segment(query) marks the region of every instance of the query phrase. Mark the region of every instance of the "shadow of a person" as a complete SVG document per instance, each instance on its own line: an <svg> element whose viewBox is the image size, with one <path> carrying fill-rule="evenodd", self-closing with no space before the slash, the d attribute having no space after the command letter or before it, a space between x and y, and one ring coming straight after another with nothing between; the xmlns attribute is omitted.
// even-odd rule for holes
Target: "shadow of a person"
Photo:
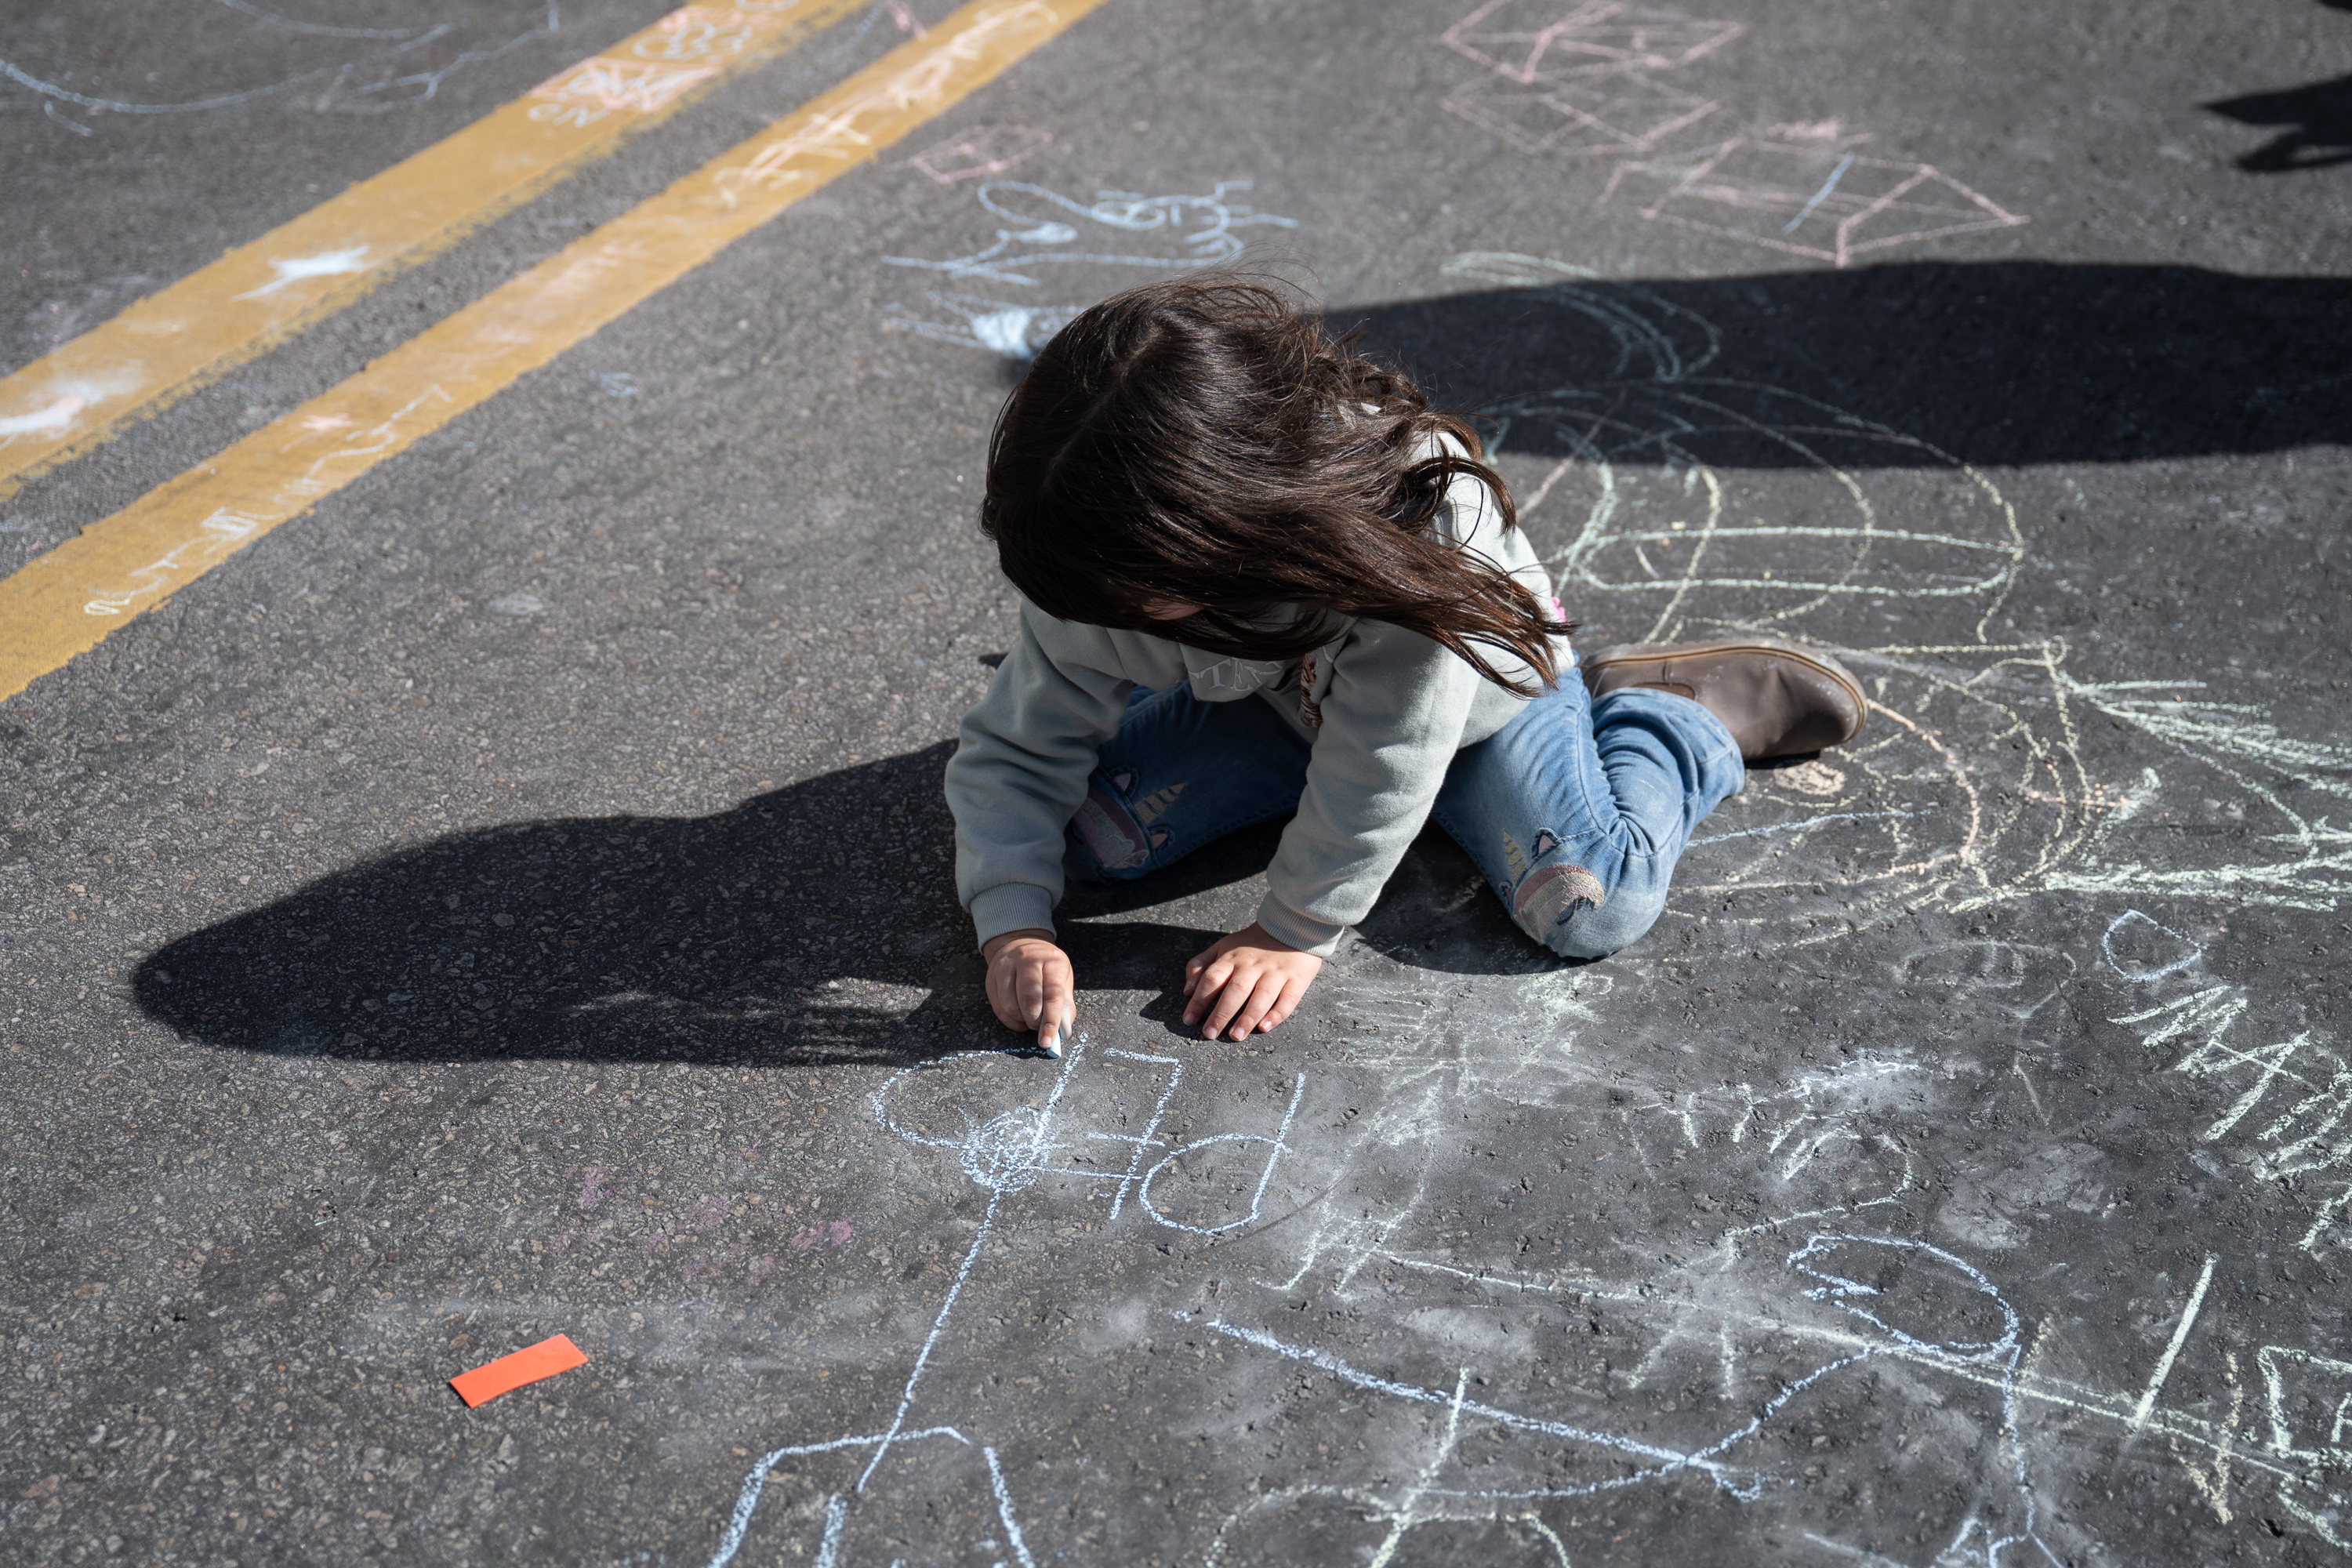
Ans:
<svg viewBox="0 0 2352 1568"><path fill-rule="evenodd" d="M2240 169L2258 173L2290 172L2320 168L2352 162L2352 75L2294 89L2243 96L2204 105L2208 110L2247 125L2288 127L2268 142L2236 160Z"/></svg>
<svg viewBox="0 0 2352 1568"><path fill-rule="evenodd" d="M249 1052L449 1060L518 1058L804 1065L840 1060L913 1061L997 1026L986 1017L951 881L952 842L938 799L949 744L809 779L700 818L616 816L522 823L460 833L327 875L282 900L173 941L137 966L133 993L145 1012L192 1039ZM913 1016L860 983L929 991Z"/></svg>
<svg viewBox="0 0 2352 1568"><path fill-rule="evenodd" d="M443 1061L523 1058L787 1067L856 1062L905 1066L948 1051L1018 1047L988 1010L968 918L953 896L953 841L940 787L950 742L866 763L775 790L709 816L564 818L462 832L331 873L277 901L174 940L137 965L132 992L145 1013L192 1040L252 1053ZM1158 991L1142 1016L1182 1034L1181 965L1223 931L1121 917L1250 878L1272 857L1280 824L1230 836L1147 880L1105 887L1074 885L1061 912L1062 938L1087 991ZM1454 888L1469 864L1449 845L1424 844L1411 854L1364 935L1387 950L1448 933L1484 967L1526 945Z"/></svg>
<svg viewBox="0 0 2352 1568"><path fill-rule="evenodd" d="M1445 405L1478 410L1500 449L1622 470L1647 468L1769 470L1829 466L1846 471L2141 460L2215 453L2280 451L2352 439L2352 417L2339 391L2352 333L2352 284L2335 277L2241 277L2200 268L2032 261L1916 262L1699 279L1602 279L1559 259L1468 251L1445 263L1446 275L1499 287L1331 309L1334 323L1361 326L1372 349L1398 359ZM2352 97L2305 129L2352 142Z"/></svg>

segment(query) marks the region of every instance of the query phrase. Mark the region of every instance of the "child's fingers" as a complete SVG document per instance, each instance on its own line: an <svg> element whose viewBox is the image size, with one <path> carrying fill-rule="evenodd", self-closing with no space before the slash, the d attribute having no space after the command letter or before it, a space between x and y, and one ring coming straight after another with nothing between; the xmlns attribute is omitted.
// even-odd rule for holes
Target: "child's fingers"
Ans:
<svg viewBox="0 0 2352 1568"><path fill-rule="evenodd" d="M1044 1023L1046 996L1045 964L1031 958L1021 963L1017 985L1020 1019L1016 1026L1035 1029Z"/></svg>
<svg viewBox="0 0 2352 1568"><path fill-rule="evenodd" d="M1017 975L1007 968L992 965L988 974L985 991L992 1010L1005 1026L1017 1029L1024 1026L1018 1009L1018 1001L1014 993Z"/></svg>
<svg viewBox="0 0 2352 1568"><path fill-rule="evenodd" d="M1066 1027L1075 1019L1075 981L1066 955L1046 942L1024 942L1011 945L990 963L984 984L984 992L998 1020L1012 1029L1040 1031L1052 1025Z"/></svg>
<svg viewBox="0 0 2352 1568"><path fill-rule="evenodd" d="M1257 977L1245 1001L1235 1016L1230 1037L1237 1042L1247 1037L1280 1000L1284 987L1282 975L1270 971Z"/></svg>
<svg viewBox="0 0 2352 1568"><path fill-rule="evenodd" d="M1213 981L1208 972L1204 971L1190 999L1182 1020L1187 1026L1201 1025L1204 1035L1213 1034L1215 1029L1205 1022L1222 1003L1219 984Z"/></svg>
<svg viewBox="0 0 2352 1568"><path fill-rule="evenodd" d="M1221 994L1227 986L1236 968L1230 961L1220 958L1205 967L1188 994L1191 999L1185 1011L1184 1023L1189 1026L1200 1021L1213 1007L1221 1006ZM1208 1032L1213 1034L1217 1031L1213 1026Z"/></svg>
<svg viewBox="0 0 2352 1568"><path fill-rule="evenodd" d="M1001 1022L1009 1027L1018 1029L1026 1026L1020 993L1023 966L1018 955L1001 956L989 966L986 989L991 1004Z"/></svg>
<svg viewBox="0 0 2352 1568"><path fill-rule="evenodd" d="M1205 1015L1202 1029L1203 1038L1213 1038L1221 1036L1235 1015L1247 1003L1253 988L1252 974L1236 965L1222 964L1213 967L1204 978L1196 1004Z"/></svg>
<svg viewBox="0 0 2352 1568"><path fill-rule="evenodd" d="M1050 1050L1057 1048L1058 1037L1068 1032L1075 1023L1074 975L1066 963L1050 963L1042 966L1043 997L1037 1021L1040 1047Z"/></svg>
<svg viewBox="0 0 2352 1568"><path fill-rule="evenodd" d="M1200 1023L1203 1031L1214 1036L1224 1026L1201 1021L1230 1017L1238 1002L1225 1003L1225 990L1233 986L1233 972L1228 969L1213 969L1200 978L1200 985L1192 988L1192 1003L1182 1011L1186 1027ZM1247 994L1245 987L1236 994Z"/></svg>
<svg viewBox="0 0 2352 1568"><path fill-rule="evenodd" d="M1259 1031L1269 1031L1286 1020L1294 1013L1307 988L1306 984L1294 977L1285 979L1280 997L1259 1023Z"/></svg>

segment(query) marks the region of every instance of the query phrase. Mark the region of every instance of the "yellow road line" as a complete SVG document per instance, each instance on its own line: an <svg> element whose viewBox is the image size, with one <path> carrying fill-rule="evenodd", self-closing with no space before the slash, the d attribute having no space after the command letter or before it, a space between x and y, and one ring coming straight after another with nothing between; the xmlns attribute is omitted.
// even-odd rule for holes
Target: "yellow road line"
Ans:
<svg viewBox="0 0 2352 1568"><path fill-rule="evenodd" d="M733 5L687 5L597 56L576 62L523 97L209 264L0 381L0 500L15 493L25 480L98 447L134 418L153 414L338 310L668 117L726 78L778 56L864 5L866 0L740 0Z"/></svg>
<svg viewBox="0 0 2352 1568"><path fill-rule="evenodd" d="M233 553L593 333L801 199L945 111L1095 8L1102 0L972 0L948 19L674 184L372 363L362 372L199 464L0 582L0 700L14 695Z"/></svg>

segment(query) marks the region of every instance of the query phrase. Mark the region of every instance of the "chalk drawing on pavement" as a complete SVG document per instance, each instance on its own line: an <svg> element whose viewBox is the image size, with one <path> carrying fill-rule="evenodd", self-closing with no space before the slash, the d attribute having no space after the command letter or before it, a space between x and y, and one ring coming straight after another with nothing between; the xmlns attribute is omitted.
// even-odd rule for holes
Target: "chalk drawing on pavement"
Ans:
<svg viewBox="0 0 2352 1568"><path fill-rule="evenodd" d="M1608 194L1648 181L1665 189L1641 208L1641 216L1843 267L1861 257L1951 236L2017 226L2028 220L1927 163L1865 156L1832 143L1773 141L1743 136L1728 139L1694 162L1622 163L1612 172Z"/></svg>
<svg viewBox="0 0 2352 1568"><path fill-rule="evenodd" d="M1008 303L986 297L935 292L925 293L936 314L958 319L953 321L924 321L893 318L885 324L940 341L988 350L1014 360L1028 360L1085 306L1072 304L1035 306Z"/></svg>
<svg viewBox="0 0 2352 1568"><path fill-rule="evenodd" d="M2109 1020L2133 1029L2146 1049L2171 1057L2163 1070L2197 1080L2212 1080L2211 1121L2197 1131L2200 1142L2230 1151L2257 1181L2295 1184L2315 1201L2306 1202L2308 1224L2294 1244L2314 1256L2334 1237L2339 1245L2352 1240L2352 1062L2320 1031L2249 1021L2253 1001L2242 986L2182 981L2175 994Z"/></svg>
<svg viewBox="0 0 2352 1568"><path fill-rule="evenodd" d="M1536 85L1641 70L1663 70L1687 64L1728 44L1745 30L1738 23L1695 18L1672 9L1596 0L1487 0L1447 29L1439 41L1507 79L1521 85Z"/></svg>
<svg viewBox="0 0 2352 1568"><path fill-rule="evenodd" d="M90 48L105 63L96 80L161 80L153 96L134 99L74 89L67 82L93 76L89 68L37 74L0 58L0 81L31 96L70 130L89 135L89 123L58 115L60 107L102 114L174 115L220 110L307 88L316 91L306 106L320 111L373 112L434 97L450 77L561 31L562 13L554 2L492 5L394 26L346 27L292 21L252 6L222 0L272 41L252 50L188 51L166 31L133 32ZM247 60L263 58L298 67L273 80L251 85L236 83ZM227 78L206 83L192 78L194 70L214 70ZM374 46L355 55L356 45ZM0 105L9 101L0 86Z"/></svg>
<svg viewBox="0 0 2352 1568"><path fill-rule="evenodd" d="M1497 90L1487 80L1469 80L1440 101L1448 111L1486 129L1523 152L1617 156L1650 152L1718 111L1718 103L1630 72L1574 79L1559 84L1517 91Z"/></svg>
<svg viewBox="0 0 2352 1568"><path fill-rule="evenodd" d="M1024 126L1008 124L974 126L915 155L903 165L916 169L941 185L976 178L991 178L1009 172L1044 150L1054 140L1051 132Z"/></svg>
<svg viewBox="0 0 2352 1568"><path fill-rule="evenodd" d="M2352 835L2336 825L2352 792L2352 746L2284 735L2256 706L2216 700L2204 682L2088 679L2063 639L2002 637L1994 628L2031 559L2012 506L1989 473L1856 412L1737 375L1713 324L1651 291L1546 258L1471 251L1444 263L1444 276L1526 291L1591 339L1562 361L1593 367L1588 377L1489 404L1494 451L1566 602L1609 640L1652 641L1767 628L1838 649L1871 688L1871 723L1826 769L1777 787L1769 773L1702 831L1681 884L1693 896L1769 891L1797 897L1794 942L1842 939L1885 911L1932 903L1958 910L2057 892L2136 899L2219 893L2274 907L2328 908L2352 891ZM2144 836L2214 812L2247 831L2200 838L2188 865L2152 864ZM2083 744L2088 726L2136 739L2130 762L2095 762ZM1846 864L1826 881L1816 868L1819 834L1831 833Z"/></svg>
<svg viewBox="0 0 2352 1568"><path fill-rule="evenodd" d="M1059 279L1074 268L1115 289L1137 271L1189 270L1233 260L1243 253L1248 238L1241 231L1256 227L1295 229L1295 219L1257 210L1238 199L1250 181L1217 181L1206 194L1151 195L1106 190L1085 204L1034 184L992 180L976 187L973 197L994 226L993 241L964 254L943 258L886 256L886 266L937 275L957 286L953 291L925 291L926 307L919 311L901 307L884 325L1017 359L1027 359L1085 303L1043 302L1011 291L1041 287L1049 269ZM1003 293L976 294L979 288L994 288Z"/></svg>
<svg viewBox="0 0 2352 1568"><path fill-rule="evenodd" d="M1779 1388L1743 1419L1694 1445L1618 1432L1580 1420L1560 1420L1466 1397L1466 1366L1450 1394L1361 1370L1347 1358L1260 1329L1203 1315L1202 1327L1403 1406L1424 1405L1448 1412L1443 1436L1413 1484L1390 1498L1360 1489L1297 1488L1259 1500L1227 1516L1209 1555L1213 1563L1233 1549L1235 1527L1271 1505L1290 1508L1317 1494L1382 1529L1370 1561L1386 1563L1414 1525L1479 1518L1689 1478L1702 1479L1736 1502L1753 1503L1779 1480L1782 1463L1766 1454L1768 1431L1807 1405L1835 1397L1837 1381L1883 1357L1899 1358L1908 1372L1943 1369L1961 1375L1960 1392L1990 1387L2003 1430L2015 1429L2021 1318L1984 1272L1950 1252L1919 1241L1819 1231L1781 1260L1791 1277L1779 1287L1781 1310L1797 1318L1807 1302L1826 1303L1850 1321L1838 1349L1811 1366L1774 1379ZM1945 1551L1958 1560L1995 1565L2011 1547L2035 1543L2033 1492L2024 1447L2015 1445L1979 1482L1974 1505ZM1516 1441L1554 1445L1547 1464L1523 1461L1496 1484L1496 1445ZM1457 1451L1465 1415L1481 1429L1475 1456ZM1237 1561L1272 1561L1261 1542ZM1526 1471L1541 1469L1542 1480L1530 1486Z"/></svg>
<svg viewBox="0 0 2352 1568"><path fill-rule="evenodd" d="M1009 1205L1045 1182L1072 1183L1107 1205L1100 1225L1107 1231L1132 1209L1129 1221L1206 1237L1245 1230L1261 1220L1307 1087L1305 1074L1295 1076L1276 1121L1265 1131L1220 1131L1181 1142L1160 1133L1184 1078L1184 1063L1174 1057L1115 1049L1097 1053L1105 1061L1139 1066L1144 1086L1134 1105L1152 1105L1137 1131L1103 1068L1080 1076L1092 1043L1080 1034L1041 1101L1018 1104L982 1120L961 1105L910 1111L898 1105L908 1086L961 1076L957 1069L1027 1054L982 1052L897 1073L877 1087L870 1100L875 1125L906 1142L952 1158L953 1168L988 1197L920 1346L913 1348L893 1415L879 1433L782 1446L762 1458L747 1476L709 1568L723 1568L740 1551L757 1519L761 1497L783 1460L819 1455L863 1455L865 1461L829 1504L828 1539L839 1541L847 1512L901 1445L932 1445L943 1436L969 1449L972 1417L913 1426L917 1409L934 1401L926 1387L952 1318ZM993 1447L984 1450L1000 1516L1013 1542L1021 1542L1015 1510ZM899 1510L887 1510L877 1528L904 1527ZM927 1125L933 1117L952 1126Z"/></svg>
<svg viewBox="0 0 2352 1568"><path fill-rule="evenodd" d="M1925 1543L1939 1563L1996 1568L2068 1558L2095 1544L2060 1506L2090 1443L2161 1443L2221 1510L2269 1495L2324 1532L2347 1500L2332 1473L2344 1440L2308 1403L2344 1384L2347 1363L2305 1348L2267 1345L2252 1357L2230 1415L2171 1398L2189 1365L2200 1391L2236 1356L2206 1331L2205 1275L2179 1280L2152 1334L2146 1382L2121 1388L2082 1382L2049 1353L2051 1299L2021 1284L2048 1272L2013 1237L1955 1246L1897 1233L1928 1169L1909 1146L1918 1124L1948 1113L1953 1085L2008 1079L2008 1058L1892 1037L1882 1053L1811 1064L1774 1082L1690 1089L1677 1069L1606 1048L1634 976L1572 970L1486 978L1466 1007L1445 974L1357 973L1343 962L1329 978L1349 1048L1316 1077L1254 1074L1255 1105L1234 1106L1233 1065L1081 1043L1047 1084L1026 1075L1032 1058L981 1052L891 1076L873 1095L877 1159L951 1180L929 1206L960 1240L961 1260L898 1355L907 1371L890 1415L842 1436L789 1432L749 1465L710 1564L832 1551L827 1562L926 1560L916 1496L997 1521L994 1557L1026 1563L1068 1553L1087 1470L1047 1462L1032 1416L992 1415L979 1390L1001 1341L969 1325L1049 1277L1058 1302L1157 1341L1206 1380L1171 1424L1268 1385L1262 1368L1284 1367L1291 1418L1361 1439L1269 1462L1247 1495L1223 1494L1197 1520L1188 1559L1225 1565L1336 1555L1393 1565L1428 1545L1475 1541L1482 1562L1572 1563L1609 1499L1650 1490L1754 1509L1828 1547L1916 1522L1812 1478L1868 1453L1880 1498L1944 1498ZM1161 1272L1162 1310L1129 1311L1150 1276L1115 1273L1122 1306L1076 1300L1101 1279L1093 1254L1171 1234L1231 1238ZM1668 1208L1643 1226L1604 1215L1623 1184L1704 1152L1687 1230ZM2067 1201L2021 1192L2024 1207L2096 1208L2098 1155L2059 1146L2042 1182ZM2060 967L2021 949L1971 983L2026 1005ZM1498 1184L1494 1224L1476 1225L1457 1205ZM1468 1116L1500 1143L1431 1135Z"/></svg>
<svg viewBox="0 0 2352 1568"><path fill-rule="evenodd" d="M1899 247L2021 225L2028 219L1928 163L1865 154L1855 149L1873 139L1833 118L1732 132L1702 84L1704 63L1745 32L1740 24L1603 0L1487 0L1443 33L1438 42L1486 68L1442 97L1441 106L1525 153L1616 160L1598 200L1606 201L1622 188L1641 192L1640 217L1843 267Z"/></svg>

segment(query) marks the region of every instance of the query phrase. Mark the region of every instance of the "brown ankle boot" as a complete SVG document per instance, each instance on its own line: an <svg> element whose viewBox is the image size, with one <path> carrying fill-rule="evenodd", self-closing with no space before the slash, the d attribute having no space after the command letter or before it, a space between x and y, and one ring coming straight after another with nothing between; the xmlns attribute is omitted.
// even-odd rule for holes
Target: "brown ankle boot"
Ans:
<svg viewBox="0 0 2352 1568"><path fill-rule="evenodd" d="M1655 689L1695 700L1723 721L1748 761L1811 752L1849 740L1863 727L1864 696L1854 678L1829 655L1772 636L1743 636L1708 642L1612 646L1580 661L1583 677L1594 698L1623 689Z"/></svg>

